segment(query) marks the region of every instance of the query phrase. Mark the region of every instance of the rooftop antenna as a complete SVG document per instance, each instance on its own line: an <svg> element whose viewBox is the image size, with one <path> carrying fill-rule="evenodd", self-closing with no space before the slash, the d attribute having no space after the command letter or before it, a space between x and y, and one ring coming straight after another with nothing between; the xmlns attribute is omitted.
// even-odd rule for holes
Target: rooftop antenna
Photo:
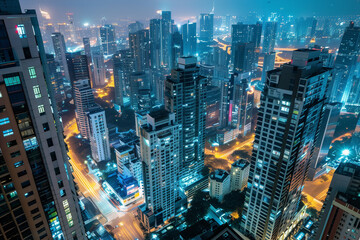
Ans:
<svg viewBox="0 0 360 240"><path fill-rule="evenodd" d="M215 8L215 0L213 0L213 6L211 11L210 14L214 14Z"/></svg>

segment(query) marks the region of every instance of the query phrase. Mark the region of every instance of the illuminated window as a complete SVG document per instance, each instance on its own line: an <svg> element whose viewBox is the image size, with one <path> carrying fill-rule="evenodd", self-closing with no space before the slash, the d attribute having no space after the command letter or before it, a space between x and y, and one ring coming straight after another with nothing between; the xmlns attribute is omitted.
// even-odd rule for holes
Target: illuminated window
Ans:
<svg viewBox="0 0 360 240"><path fill-rule="evenodd" d="M14 164L15 168L17 168L25 164L24 163L23 161L19 161L15 163Z"/></svg>
<svg viewBox="0 0 360 240"><path fill-rule="evenodd" d="M26 35L25 28L23 24L18 24L20 25L16 25L16 32L20 38L24 38L28 37Z"/></svg>
<svg viewBox="0 0 360 240"><path fill-rule="evenodd" d="M45 112L44 105L38 105L38 109L40 116L45 115Z"/></svg>
<svg viewBox="0 0 360 240"><path fill-rule="evenodd" d="M4 137L9 136L14 134L12 129L8 129L8 130L3 131L3 135Z"/></svg>
<svg viewBox="0 0 360 240"><path fill-rule="evenodd" d="M0 90L0 98L2 98L2 94Z"/></svg>
<svg viewBox="0 0 360 240"><path fill-rule="evenodd" d="M41 97L41 93L39 87L39 85L35 85L34 87L33 85L33 89L35 97L36 98L40 98Z"/></svg>
<svg viewBox="0 0 360 240"><path fill-rule="evenodd" d="M28 68L29 74L31 79L36 78L36 72L34 67L30 67Z"/></svg>
<svg viewBox="0 0 360 240"><path fill-rule="evenodd" d="M72 219L72 215L70 210L68 201L67 199L63 201L63 205L66 215L69 226L70 227L72 227L74 224Z"/></svg>
<svg viewBox="0 0 360 240"><path fill-rule="evenodd" d="M20 77L18 76L14 76L12 77L8 77L4 78L5 85L8 86L16 85L20 84Z"/></svg>
<svg viewBox="0 0 360 240"><path fill-rule="evenodd" d="M0 125L4 125L10 123L9 118L8 117L0 119Z"/></svg>

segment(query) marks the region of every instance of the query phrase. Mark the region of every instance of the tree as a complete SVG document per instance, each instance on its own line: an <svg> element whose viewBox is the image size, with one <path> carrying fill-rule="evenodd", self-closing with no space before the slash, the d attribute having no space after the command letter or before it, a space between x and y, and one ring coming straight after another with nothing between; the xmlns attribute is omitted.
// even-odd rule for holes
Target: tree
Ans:
<svg viewBox="0 0 360 240"><path fill-rule="evenodd" d="M243 150L237 150L233 152L232 155L232 156L242 158L248 160L252 159L251 158L251 156L247 151Z"/></svg>
<svg viewBox="0 0 360 240"><path fill-rule="evenodd" d="M210 170L208 166L204 166L201 171L202 176L208 176L208 175L210 171Z"/></svg>
<svg viewBox="0 0 360 240"><path fill-rule="evenodd" d="M191 203L191 205L190 209L188 209L187 213L184 214L185 220L188 224L189 225L191 225L202 219L206 214L210 205L210 204L206 199L207 195L203 192L200 190L195 193L195 194Z"/></svg>

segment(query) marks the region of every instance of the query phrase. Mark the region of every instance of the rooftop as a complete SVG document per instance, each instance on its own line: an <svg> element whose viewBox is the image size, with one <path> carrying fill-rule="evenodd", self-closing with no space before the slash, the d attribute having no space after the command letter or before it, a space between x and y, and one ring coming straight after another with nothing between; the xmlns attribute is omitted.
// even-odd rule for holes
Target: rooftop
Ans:
<svg viewBox="0 0 360 240"><path fill-rule="evenodd" d="M222 169L218 169L216 170L210 174L210 179L215 180L219 182L223 182L229 175L230 174L226 171Z"/></svg>
<svg viewBox="0 0 360 240"><path fill-rule="evenodd" d="M250 163L246 160L244 159L240 159L236 161L232 164L232 167L238 167L242 169L243 169L248 166L249 166Z"/></svg>

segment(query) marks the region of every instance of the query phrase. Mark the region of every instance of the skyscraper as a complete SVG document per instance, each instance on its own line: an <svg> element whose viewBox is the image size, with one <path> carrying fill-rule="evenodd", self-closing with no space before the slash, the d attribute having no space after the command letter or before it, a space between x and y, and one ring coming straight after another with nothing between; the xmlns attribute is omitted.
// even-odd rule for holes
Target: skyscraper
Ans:
<svg viewBox="0 0 360 240"><path fill-rule="evenodd" d="M126 92L129 91L130 81L130 75L134 70L134 60L132 56L131 52L128 48L127 50L121 50L117 52L113 55L113 59L112 57L114 67L113 68L114 75L115 97L115 104L122 106L124 105L124 97L126 96Z"/></svg>
<svg viewBox="0 0 360 240"><path fill-rule="evenodd" d="M360 167L359 162L350 160L350 161L341 163L334 173L326 198L322 208L319 221L316 223L317 227L315 237L314 239L336 239L332 236L336 235L340 239L347 239L349 233L354 236L350 238L356 239L359 233L359 226L358 224L359 220L356 220L356 217L351 217L351 212L352 214L358 217L358 214L354 214L355 210L352 206L358 207L360 190ZM352 202L346 200L350 200L355 197L356 201ZM340 198L339 194L344 195L345 199ZM336 216L334 210L338 209ZM341 202L346 202L345 206ZM339 222L339 217L343 219ZM357 206L353 204L357 202ZM353 232L350 230L356 230ZM349 219L352 218L352 221Z"/></svg>
<svg viewBox="0 0 360 240"><path fill-rule="evenodd" d="M211 53L211 49L210 45L211 45L213 41L214 23L214 14L212 13L207 14L204 13L200 15L200 25L199 44L199 48L198 53L199 51L200 58L204 59Z"/></svg>
<svg viewBox="0 0 360 240"><path fill-rule="evenodd" d="M179 156L180 152L179 143L179 126L175 122L175 115L164 110L157 110L147 114L147 124L140 126L140 145L141 159L143 163L143 175L145 198L145 206L139 208L140 214L140 218L147 228L152 228L162 224L166 220L175 216L175 204L178 194L178 180L177 176L179 169Z"/></svg>
<svg viewBox="0 0 360 240"><path fill-rule="evenodd" d="M263 67L261 79L261 82L264 83L266 82L267 71L273 70L275 65L276 53L274 52L264 53Z"/></svg>
<svg viewBox="0 0 360 240"><path fill-rule="evenodd" d="M130 80L130 101L131 105L134 110L138 110L139 108L139 96L140 90L148 90L148 93L150 93L150 86L148 77L146 73L144 72L134 72L129 75ZM144 93L144 91L142 91L142 96Z"/></svg>
<svg viewBox="0 0 360 240"><path fill-rule="evenodd" d="M159 19L151 19L150 22L150 55L151 67L152 69L156 69L160 68L161 62L161 20Z"/></svg>
<svg viewBox="0 0 360 240"><path fill-rule="evenodd" d="M181 29L183 42L183 55L186 56L195 56L197 52L197 48L196 47L197 43L196 32L196 23L185 23L187 24L183 24Z"/></svg>
<svg viewBox="0 0 360 240"><path fill-rule="evenodd" d="M276 37L277 26L277 22L266 22L264 28L264 35L262 52L265 53L269 53L274 52L275 43Z"/></svg>
<svg viewBox="0 0 360 240"><path fill-rule="evenodd" d="M129 42L130 50L134 59L135 65L135 71L144 71L150 67L150 49L149 30L143 29L136 32L130 33L129 34Z"/></svg>
<svg viewBox="0 0 360 240"><path fill-rule="evenodd" d="M88 59L86 55L82 55L81 51L78 52L68 53L67 52L66 57L71 83L71 86L74 86L74 81L86 79L91 80L90 67L88 61Z"/></svg>
<svg viewBox="0 0 360 240"><path fill-rule="evenodd" d="M102 87L106 85L106 81L105 83L106 77L106 69L104 60L104 56L99 52L94 52L92 55L92 70L93 74L92 79L92 86L95 87Z"/></svg>
<svg viewBox="0 0 360 240"><path fill-rule="evenodd" d="M114 26L110 24L106 24L100 28L100 41L104 55L111 55L115 53L117 49L116 41L115 30Z"/></svg>
<svg viewBox="0 0 360 240"><path fill-rule="evenodd" d="M234 77L233 75L228 79L224 79L221 84L221 90L220 111L220 121L219 119L220 127L223 128L229 127L231 126L232 118L232 113L234 105Z"/></svg>
<svg viewBox="0 0 360 240"><path fill-rule="evenodd" d="M250 72L255 69L256 59L256 55L255 50L256 52L255 44L252 42L248 42L244 43L238 42L239 43L235 43L232 47L233 57L233 61L234 71L241 73Z"/></svg>
<svg viewBox="0 0 360 240"><path fill-rule="evenodd" d="M338 102L342 102L344 103L348 101L348 97L350 93L351 86L353 85L353 74L356 66L356 62L360 54L360 27L355 27L354 22L350 22L349 26L346 28L340 44L338 54L335 61L335 67L340 68L343 72L340 80L336 88L337 90L335 95L339 97L335 100Z"/></svg>
<svg viewBox="0 0 360 240"><path fill-rule="evenodd" d="M60 65L59 63L55 61L55 58L53 54L46 54L47 65L50 79L53 87L54 95L55 100L59 110L61 109L62 101L66 100L66 95L64 83L64 78L61 72Z"/></svg>
<svg viewBox="0 0 360 240"><path fill-rule="evenodd" d="M55 60L59 63L61 67L61 71L66 79L69 81L70 81L70 77L67 63L66 58L66 49L64 37L61 33L57 32L56 32L52 34L52 38L55 54Z"/></svg>
<svg viewBox="0 0 360 240"><path fill-rule="evenodd" d="M172 22L171 15L171 11L162 11L161 16L160 35L161 35L160 39L161 39L160 45L161 49L160 62L161 65L168 68L169 71L171 68L171 64L172 58L171 54L172 54L171 44Z"/></svg>
<svg viewBox="0 0 360 240"><path fill-rule="evenodd" d="M1 0L0 29L2 40L0 54L5 57L1 59L0 82L0 166L2 179L1 184L1 198L0 239L85 239L85 233L73 179L62 132L62 126L56 107L51 84L47 70L43 64L47 62L35 10L28 10L23 14L18 1Z"/></svg>
<svg viewBox="0 0 360 240"><path fill-rule="evenodd" d="M172 33L171 43L172 55L171 53L172 59L171 65L173 69L174 68L176 67L177 63L178 58L183 56L183 41L182 36L179 31Z"/></svg>
<svg viewBox="0 0 360 240"><path fill-rule="evenodd" d="M175 119L180 128L180 172L180 179L199 173L204 164L205 125L206 115L206 93L207 79L204 77L199 75L199 67L196 65L197 61L195 57L183 57L178 59L178 67L172 70L171 76L166 79L165 86L165 108L170 112L175 113Z"/></svg>
<svg viewBox="0 0 360 240"><path fill-rule="evenodd" d="M320 51L301 49L293 52L292 64L284 64L281 68L269 71L264 90L261 99L261 106L259 110L257 126L252 156L248 187L241 225L243 230L251 234L257 239L267 240L274 239L284 239L291 228L298 210L303 183L305 179L309 165L309 160L312 154L318 131L318 125L322 114L326 91L327 81L332 72L325 68L319 59Z"/></svg>
<svg viewBox="0 0 360 240"><path fill-rule="evenodd" d="M87 115L89 123L89 128L90 142L92 157L96 161L101 161L110 160L110 149L108 131L106 120L105 111L98 105L95 109L90 109Z"/></svg>
<svg viewBox="0 0 360 240"><path fill-rule="evenodd" d="M75 107L75 113L77 125L81 135L83 138L88 139L90 138L90 129L87 114L90 110L96 107L92 88L91 88L89 79L81 79L83 80L78 80L74 82L73 87Z"/></svg>

